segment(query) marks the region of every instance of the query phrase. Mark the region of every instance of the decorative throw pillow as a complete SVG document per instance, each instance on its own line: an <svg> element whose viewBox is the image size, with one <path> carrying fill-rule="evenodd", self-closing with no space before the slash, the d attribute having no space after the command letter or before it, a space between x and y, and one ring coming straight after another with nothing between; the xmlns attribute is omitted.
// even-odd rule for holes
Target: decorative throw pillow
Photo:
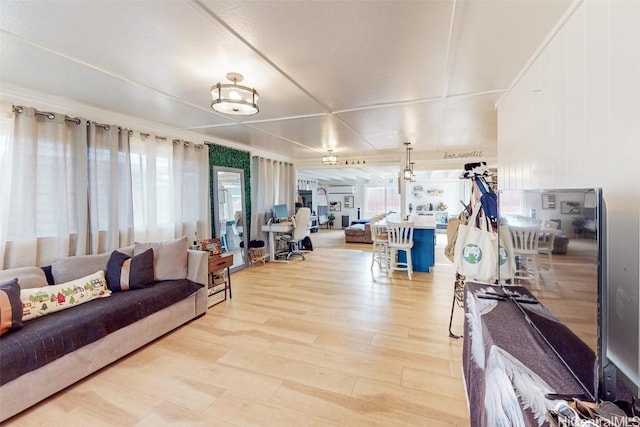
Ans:
<svg viewBox="0 0 640 427"><path fill-rule="evenodd" d="M104 271L101 270L95 273L73 281L57 285L21 290L20 297L22 301L23 313L22 320L25 321L48 314L78 305L92 300L98 298L111 296L111 292L107 287Z"/></svg>
<svg viewBox="0 0 640 427"><path fill-rule="evenodd" d="M20 289L46 286L48 284L46 275L42 267L30 266L28 267L20 267L4 270L0 270L0 282L8 282L17 277Z"/></svg>
<svg viewBox="0 0 640 427"><path fill-rule="evenodd" d="M114 292L145 288L154 284L154 253L152 248L132 257L118 251L113 251L107 265L106 276L108 288Z"/></svg>
<svg viewBox="0 0 640 427"><path fill-rule="evenodd" d="M23 327L22 316L23 311L22 307L22 303L20 299L20 287L18 283L18 279L14 278L13 280L6 282L0 284L0 336L10 331L19 329Z"/></svg>
<svg viewBox="0 0 640 427"><path fill-rule="evenodd" d="M93 255L80 255L57 259L51 263L53 277L56 284L66 283L91 274L99 270L105 270L110 254L108 253Z"/></svg>
<svg viewBox="0 0 640 427"><path fill-rule="evenodd" d="M188 242L186 236L181 238L169 241L163 241L142 243L136 242L134 248L134 256L139 254L152 247L154 254L154 264L155 280L159 281L164 280L171 280L186 279L188 272Z"/></svg>

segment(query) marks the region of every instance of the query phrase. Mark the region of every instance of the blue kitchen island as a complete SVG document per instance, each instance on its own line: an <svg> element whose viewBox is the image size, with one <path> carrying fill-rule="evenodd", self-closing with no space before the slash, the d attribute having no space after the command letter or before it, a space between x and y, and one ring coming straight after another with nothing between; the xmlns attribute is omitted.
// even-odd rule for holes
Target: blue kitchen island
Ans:
<svg viewBox="0 0 640 427"><path fill-rule="evenodd" d="M436 226L431 217L426 217L416 216L414 219L414 229L413 236L414 244L412 250L412 264L414 272L430 272L435 264L435 252L436 236L435 234ZM406 262L406 253L403 251L398 251L398 261L402 262Z"/></svg>

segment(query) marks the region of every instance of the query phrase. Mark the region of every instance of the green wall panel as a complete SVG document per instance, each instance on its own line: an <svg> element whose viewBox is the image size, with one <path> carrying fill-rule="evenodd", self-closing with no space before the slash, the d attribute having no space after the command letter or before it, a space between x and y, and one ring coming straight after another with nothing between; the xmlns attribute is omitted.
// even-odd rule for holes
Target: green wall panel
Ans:
<svg viewBox="0 0 640 427"><path fill-rule="evenodd" d="M213 167L216 166L235 168L244 170L245 202L246 211L245 214L245 227L247 231L247 236L250 236L251 212L251 157L249 152L238 150L223 146L214 144L209 144L210 190L211 188L210 196L211 216L212 232L215 236L214 211L214 207L217 206L217 193L214 188L213 183Z"/></svg>

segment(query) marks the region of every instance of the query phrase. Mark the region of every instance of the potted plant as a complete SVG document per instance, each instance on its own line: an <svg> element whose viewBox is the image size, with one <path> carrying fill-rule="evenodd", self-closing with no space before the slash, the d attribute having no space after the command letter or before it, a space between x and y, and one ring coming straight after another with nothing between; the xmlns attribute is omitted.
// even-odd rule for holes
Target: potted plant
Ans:
<svg viewBox="0 0 640 427"><path fill-rule="evenodd" d="M327 217L329 226L332 227L333 227L335 219L336 218L334 213L329 213Z"/></svg>

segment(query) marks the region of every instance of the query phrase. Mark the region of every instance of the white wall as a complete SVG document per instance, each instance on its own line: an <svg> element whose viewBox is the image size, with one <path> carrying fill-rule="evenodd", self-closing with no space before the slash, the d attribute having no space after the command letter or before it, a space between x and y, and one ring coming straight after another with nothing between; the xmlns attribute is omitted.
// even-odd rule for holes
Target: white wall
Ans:
<svg viewBox="0 0 640 427"><path fill-rule="evenodd" d="M357 190L352 194L342 194L328 193L328 198L330 206L332 202L339 202L341 210L333 212L336 217L334 224L334 228L342 228L342 216L349 216L349 223L357 218L357 207L362 207L362 196ZM345 196L350 196L354 198L354 208L345 208Z"/></svg>
<svg viewBox="0 0 640 427"><path fill-rule="evenodd" d="M416 212L417 207L432 204L435 211L438 203L442 202L446 204L449 216L458 216L463 209L463 205L459 202L462 200L468 203L469 198L466 194L467 192L465 180L457 179L456 181L448 182L440 182L420 181L405 183L406 193L406 201L405 212L408 213L408 204L411 203L413 207L413 212ZM440 190L443 192L439 195L430 195L429 190ZM414 191L415 186L421 186L424 191Z"/></svg>
<svg viewBox="0 0 640 427"><path fill-rule="evenodd" d="M499 185L501 189L565 188L602 187L606 206L608 245L608 263L610 294L614 307L609 320L614 362L639 385L639 348L624 348L621 342L640 342L639 298L640 202L640 2L621 0L587 0L577 5L513 88L498 104L498 151Z"/></svg>
<svg viewBox="0 0 640 427"><path fill-rule="evenodd" d="M537 192L523 194L523 205L525 208L521 214L525 216L530 216L532 209L536 209L536 218L541 221L553 219L559 219L561 223L561 227L560 232L570 237L575 237L575 233L573 225L573 220L577 218L584 218L586 213L584 208L585 196L585 192L551 192L555 197L556 202L554 208L550 209L543 209L542 204L542 193ZM580 214L568 214L562 213L562 202L575 202L580 205Z"/></svg>
<svg viewBox="0 0 640 427"><path fill-rule="evenodd" d="M329 205L333 202L339 202L341 207L341 211L330 211L330 205L327 213L332 213L335 215L334 228L342 228L342 216L344 215L349 216L349 222L353 221L357 219L357 208L361 208L361 213L363 208L364 198L364 186L359 184L349 184L339 183L334 185L348 185L353 186L354 190L353 194L338 194L330 192L332 184L323 183L318 185L318 188L324 188L327 192L327 197ZM345 208L345 196L352 196L354 200L354 208Z"/></svg>

